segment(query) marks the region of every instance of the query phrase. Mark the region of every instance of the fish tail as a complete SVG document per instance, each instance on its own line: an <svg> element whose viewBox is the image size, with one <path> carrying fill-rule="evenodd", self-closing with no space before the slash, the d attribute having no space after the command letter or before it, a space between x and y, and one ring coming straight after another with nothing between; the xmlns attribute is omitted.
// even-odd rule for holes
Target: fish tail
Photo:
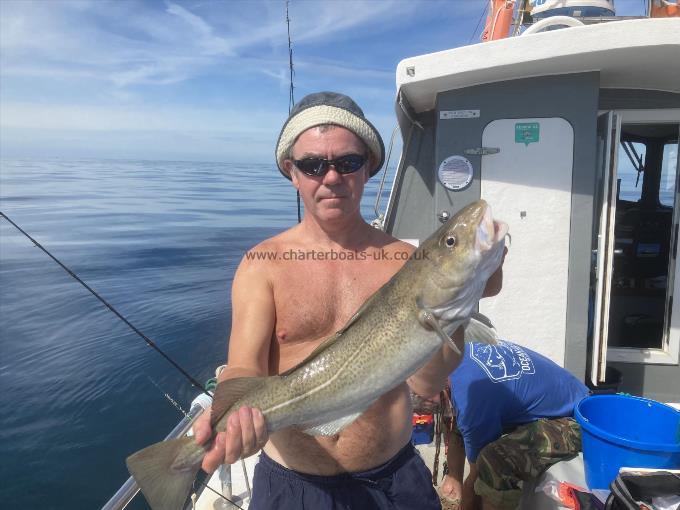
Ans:
<svg viewBox="0 0 680 510"><path fill-rule="evenodd" d="M185 462L178 458L180 454L184 453L191 447L190 443L195 443L195 439L190 436L178 439L165 441L154 444L133 454L126 459L128 470L137 482L143 494L153 510L182 510L189 494L196 476L201 466L201 456L193 456ZM196 444L196 450L201 448Z"/></svg>

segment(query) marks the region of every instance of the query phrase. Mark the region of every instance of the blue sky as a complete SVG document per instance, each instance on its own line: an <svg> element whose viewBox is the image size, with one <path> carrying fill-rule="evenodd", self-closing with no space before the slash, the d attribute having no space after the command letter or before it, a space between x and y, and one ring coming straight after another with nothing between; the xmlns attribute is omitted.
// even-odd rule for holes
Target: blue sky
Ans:
<svg viewBox="0 0 680 510"><path fill-rule="evenodd" d="M288 110L288 53L284 0L258 1L167 0L0 0L0 154L1 158L32 157L80 158L84 157L272 163L274 143ZM487 0L378 0L356 1L332 0L292 0L289 5L295 69L296 99L316 90L337 90L354 97L387 140L394 124L395 67L402 58L442 50L478 41L483 21L475 32ZM645 0L616 0L618 15L643 15Z"/></svg>

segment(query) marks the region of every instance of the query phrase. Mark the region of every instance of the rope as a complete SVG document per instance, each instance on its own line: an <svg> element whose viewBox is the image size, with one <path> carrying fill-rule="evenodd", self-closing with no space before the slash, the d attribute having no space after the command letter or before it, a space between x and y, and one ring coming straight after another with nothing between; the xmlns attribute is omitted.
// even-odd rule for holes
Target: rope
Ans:
<svg viewBox="0 0 680 510"><path fill-rule="evenodd" d="M209 393L210 391L214 392L218 384L217 378L213 377L206 382L205 388Z"/></svg>
<svg viewBox="0 0 680 510"><path fill-rule="evenodd" d="M0 210L0 215L4 218L46 254L51 258L71 276L84 287L96 298L102 303L150 346L154 349L174 367L195 387L210 396L211 396L200 383L189 374L178 364L164 352L149 338L131 323L109 303L81 279L70 269L54 256L37 241Z"/></svg>
<svg viewBox="0 0 680 510"><path fill-rule="evenodd" d="M434 463L432 473L432 477L433 485L437 485L439 466L439 462L441 446L442 434L443 399L443 392L440 392L440 405L438 411L434 414L435 428L435 450Z"/></svg>
<svg viewBox="0 0 680 510"><path fill-rule="evenodd" d="M444 434L444 428L446 428L449 434L446 436L449 437L452 429L452 420L447 425L446 419L449 415L452 416L450 387L447 385L446 389L440 392L440 402L437 411L434 415L435 421L435 452L434 463L432 471L432 475L433 485L437 486L437 481L439 477L439 460L441 448L442 438ZM447 475L448 467L446 461L444 463L443 475ZM445 453L447 450L447 445L445 442Z"/></svg>

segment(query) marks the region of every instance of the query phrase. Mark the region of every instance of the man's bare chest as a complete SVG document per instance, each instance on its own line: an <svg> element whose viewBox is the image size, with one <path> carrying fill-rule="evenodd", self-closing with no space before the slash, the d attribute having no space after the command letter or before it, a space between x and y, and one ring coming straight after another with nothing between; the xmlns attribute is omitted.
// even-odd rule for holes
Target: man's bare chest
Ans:
<svg viewBox="0 0 680 510"><path fill-rule="evenodd" d="M274 298L276 313L275 337L282 346L286 344L313 341L325 338L341 328L373 293L383 284L388 277L369 265L355 263L355 265L317 262L316 264L297 264L288 271L282 271L274 285Z"/></svg>

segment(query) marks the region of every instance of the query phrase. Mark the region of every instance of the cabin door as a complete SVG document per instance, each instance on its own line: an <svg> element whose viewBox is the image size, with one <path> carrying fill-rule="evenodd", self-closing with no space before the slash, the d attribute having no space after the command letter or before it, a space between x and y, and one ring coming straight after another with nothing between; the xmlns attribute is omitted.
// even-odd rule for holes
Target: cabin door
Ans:
<svg viewBox="0 0 680 510"><path fill-rule="evenodd" d="M678 185L678 139L680 131L680 112L676 110L609 112L601 116L598 123L598 159L599 171L594 230L591 301L592 307L591 379L594 384L606 382L606 367L615 365L626 380L626 372L641 374L640 365L644 365L638 391L644 394L659 366L678 365L680 337L680 278L676 278L676 264L679 216Z"/></svg>
<svg viewBox="0 0 680 510"><path fill-rule="evenodd" d="M599 170L598 189L600 194L599 207L599 225L597 238L595 244L592 273L594 300L594 306L589 308L593 313L591 379L594 385L605 381L609 316L609 306L611 294L611 277L614 240L613 239L616 204L617 175L616 170L616 148L618 137L618 117L611 112L598 117L597 138L597 159Z"/></svg>
<svg viewBox="0 0 680 510"><path fill-rule="evenodd" d="M494 216L509 222L512 241L504 266L503 290L498 296L482 299L479 305L480 312L488 315L502 336L544 354L563 367L565 360L565 348L572 175L574 143L573 127L564 118L539 118L499 119L489 123L483 131L482 146L493 150L481 158L481 197L491 204Z"/></svg>

